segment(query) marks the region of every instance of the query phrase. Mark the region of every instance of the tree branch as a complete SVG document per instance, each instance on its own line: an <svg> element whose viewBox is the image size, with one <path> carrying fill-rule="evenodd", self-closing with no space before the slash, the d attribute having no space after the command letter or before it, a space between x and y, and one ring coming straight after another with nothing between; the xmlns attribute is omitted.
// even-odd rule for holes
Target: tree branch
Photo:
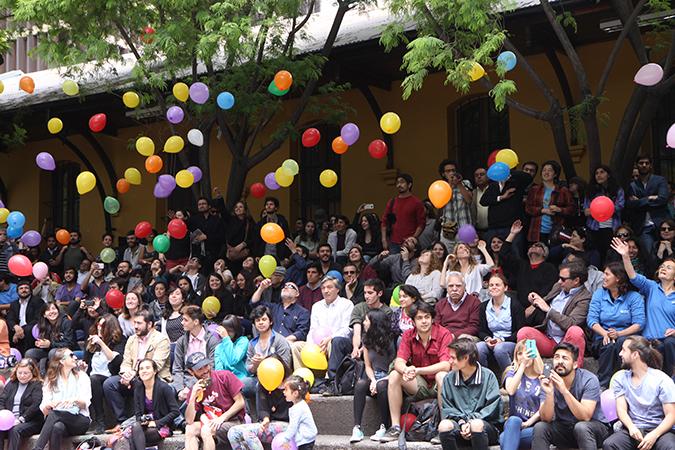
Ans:
<svg viewBox="0 0 675 450"><path fill-rule="evenodd" d="M539 120L547 121L548 119L549 113L547 112L540 111L525 105L517 101L510 97L507 97L506 100L508 105L513 108L529 117ZM488 77L482 77L480 81L483 86L488 90L494 89L494 83L491 82Z"/></svg>
<svg viewBox="0 0 675 450"><path fill-rule="evenodd" d="M296 33L300 31L306 24L310 18L313 12L314 5L316 0L312 0L309 6L307 13L301 22L296 26L297 17L293 17L293 25L288 37L284 46L283 54L284 54L291 49Z"/></svg>
<svg viewBox="0 0 675 450"><path fill-rule="evenodd" d="M421 7L425 17L432 27L437 35L439 39L443 40L444 42L448 42L449 40L447 33L443 29L432 13L428 8L426 4L421 6Z"/></svg>
<svg viewBox="0 0 675 450"><path fill-rule="evenodd" d="M611 0L613 7L623 24L624 28L628 28L628 37L635 54L641 65L647 64L649 61L647 53L643 43L641 34L636 22L628 27L624 24L628 23L628 18L632 11L632 1L628 0Z"/></svg>
<svg viewBox="0 0 675 450"><path fill-rule="evenodd" d="M535 84L541 91L551 107L558 102L553 93L546 83L529 63L526 58L522 55L517 47L513 44L509 38L506 38L504 42L504 47L516 54L517 59L522 67L523 67Z"/></svg>

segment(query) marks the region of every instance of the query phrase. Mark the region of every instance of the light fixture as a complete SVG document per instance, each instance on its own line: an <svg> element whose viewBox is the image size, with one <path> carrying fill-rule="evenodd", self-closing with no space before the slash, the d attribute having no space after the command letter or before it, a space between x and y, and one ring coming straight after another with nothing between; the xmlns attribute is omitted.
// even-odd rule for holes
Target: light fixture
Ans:
<svg viewBox="0 0 675 450"><path fill-rule="evenodd" d="M671 9L669 10L646 14L638 16L637 23L639 27L652 26L659 22L669 20L675 18L675 10ZM601 30L607 33L612 33L621 31L623 28L623 23L618 19L600 22L599 26Z"/></svg>

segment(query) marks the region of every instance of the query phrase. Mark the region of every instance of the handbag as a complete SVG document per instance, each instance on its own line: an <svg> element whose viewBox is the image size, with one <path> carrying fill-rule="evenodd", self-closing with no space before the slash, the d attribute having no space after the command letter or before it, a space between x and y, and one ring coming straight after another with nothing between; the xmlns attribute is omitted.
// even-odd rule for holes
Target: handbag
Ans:
<svg viewBox="0 0 675 450"><path fill-rule="evenodd" d="M444 220L441 225L441 229L442 237L448 240L454 240L458 231L458 222L448 220Z"/></svg>
<svg viewBox="0 0 675 450"><path fill-rule="evenodd" d="M248 257L251 251L246 247L239 249L235 246L231 246L227 244L226 256L229 261L237 261L242 260ZM244 238L242 242L246 242L248 234L249 228L249 222L247 218L245 226L245 234Z"/></svg>

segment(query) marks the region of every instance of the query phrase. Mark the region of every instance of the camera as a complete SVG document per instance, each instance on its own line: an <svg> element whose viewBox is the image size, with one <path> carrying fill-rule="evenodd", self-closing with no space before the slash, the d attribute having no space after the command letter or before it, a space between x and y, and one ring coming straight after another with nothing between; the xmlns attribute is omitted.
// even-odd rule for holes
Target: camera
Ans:
<svg viewBox="0 0 675 450"><path fill-rule="evenodd" d="M94 305L94 300L92 299L85 299L83 302L86 307L90 307Z"/></svg>
<svg viewBox="0 0 675 450"><path fill-rule="evenodd" d="M145 414L141 416L140 421L141 424L147 425L149 422L154 420L152 414Z"/></svg>

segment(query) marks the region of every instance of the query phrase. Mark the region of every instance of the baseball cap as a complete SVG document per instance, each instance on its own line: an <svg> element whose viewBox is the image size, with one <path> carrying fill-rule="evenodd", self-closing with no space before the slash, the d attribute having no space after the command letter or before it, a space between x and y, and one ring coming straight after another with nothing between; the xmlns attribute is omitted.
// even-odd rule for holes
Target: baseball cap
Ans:
<svg viewBox="0 0 675 450"><path fill-rule="evenodd" d="M286 276L286 271L285 267L281 266L277 266L274 271L273 274L274 275Z"/></svg>
<svg viewBox="0 0 675 450"><path fill-rule="evenodd" d="M195 352L188 356L186 363L188 369L194 370L198 370L209 364L210 364L210 360L206 356L204 353L199 352Z"/></svg>

